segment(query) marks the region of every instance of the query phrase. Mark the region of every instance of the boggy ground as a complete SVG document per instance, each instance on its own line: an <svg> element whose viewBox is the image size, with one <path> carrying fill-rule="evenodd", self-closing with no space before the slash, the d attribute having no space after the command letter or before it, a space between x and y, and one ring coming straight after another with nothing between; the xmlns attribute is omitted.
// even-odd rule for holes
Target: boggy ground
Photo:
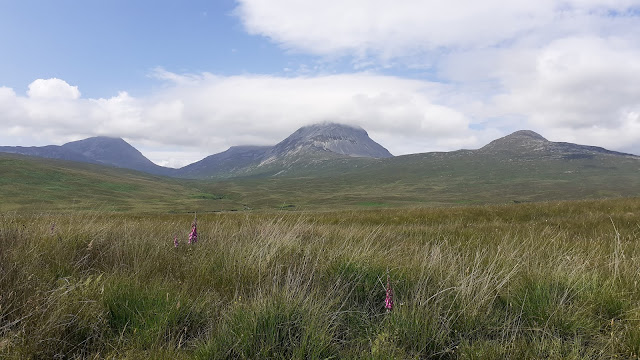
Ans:
<svg viewBox="0 0 640 360"><path fill-rule="evenodd" d="M464 359L541 358L637 358L640 351L640 199L610 200L446 208L294 213L288 212L199 214L197 244L185 244L194 215L145 215L84 212L65 214L2 213L0 219L0 357L11 359L94 358L190 358L209 359L238 358ZM388 273L395 295L395 309L388 313L384 310L385 284ZM180 242L178 249L172 245L175 234Z"/></svg>

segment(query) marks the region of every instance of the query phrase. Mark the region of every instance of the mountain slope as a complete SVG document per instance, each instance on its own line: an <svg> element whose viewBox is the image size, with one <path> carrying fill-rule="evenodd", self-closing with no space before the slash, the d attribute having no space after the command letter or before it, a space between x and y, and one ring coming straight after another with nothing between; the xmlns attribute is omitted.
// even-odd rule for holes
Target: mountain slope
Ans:
<svg viewBox="0 0 640 360"><path fill-rule="evenodd" d="M363 129L339 124L326 123L302 127L279 143L271 147L259 146L244 146L232 147L224 152L210 156L180 169L170 169L155 165L133 147L120 138L97 137L73 142L60 146L30 147L0 147L0 151L18 153L27 155L93 163L132 169L155 174L198 179L220 179L238 177L349 177L357 181L369 182L368 176L378 180L405 181L414 174L424 177L432 174L424 172L434 166L455 168L465 162L469 169L475 169L479 173L488 173L499 170L504 163L525 165L530 168L537 168L545 174L545 162L553 160L591 160L592 164L582 164L588 166L606 168L608 163L620 163L624 159L640 159L634 155L621 153L597 147L560 142L551 142L533 131L521 130L496 140L477 150L464 150L446 153L417 154L394 157L383 147L370 139ZM564 168L568 171L579 171L570 167L576 163L555 161L551 167ZM505 169L517 178L516 168ZM477 164L484 164L480 169Z"/></svg>
<svg viewBox="0 0 640 360"><path fill-rule="evenodd" d="M137 211L144 209L173 211L180 204L204 204L198 211L283 208L290 209L355 209L363 207L434 206L458 204L479 204L609 198L638 196L640 192L640 157L582 145L549 142L540 136L519 132L500 139L481 149L406 155L379 159L347 156L325 151L306 152L291 164L286 156L273 163L256 165L254 159L260 158L263 148L233 148L216 158L217 164L224 164L224 159L244 158L249 165L233 171L246 176L204 181L161 178L118 168L0 154L0 205L0 209L62 209L82 202L83 209L92 209L96 203L106 203L119 209ZM186 192L179 187L198 189Z"/></svg>
<svg viewBox="0 0 640 360"><path fill-rule="evenodd" d="M78 153L91 160L95 163L136 170L159 175L170 175L174 170L159 166L149 160L139 151L121 138L113 138L100 136L67 143L61 146L61 148Z"/></svg>
<svg viewBox="0 0 640 360"><path fill-rule="evenodd" d="M267 154L267 158L294 156L301 153L310 152L328 152L351 157L386 158L394 156L388 150L372 140L364 129L357 127L332 123L326 123L307 126L300 128L288 137L273 147Z"/></svg>
<svg viewBox="0 0 640 360"><path fill-rule="evenodd" d="M206 193L193 182L158 176L132 170L79 162L40 158L15 154L0 153L0 215L7 211L35 211L39 213L49 211L88 211L93 212L110 211L153 212L176 212L181 213L206 211L213 208L222 209L236 209L240 205L215 193Z"/></svg>
<svg viewBox="0 0 640 360"><path fill-rule="evenodd" d="M86 162L91 163L93 160L77 152L54 145L49 145L38 147L34 146L32 147L14 146L0 146L0 152L5 153L19 154L24 155L44 158L57 159L81 162Z"/></svg>
<svg viewBox="0 0 640 360"><path fill-rule="evenodd" d="M377 159L394 157L389 151L371 139L365 130L361 128L332 123L323 123L302 127L285 139L268 150L259 164L247 170L246 173L279 176L303 176L323 172L331 173L338 168L346 166L347 170L360 163L372 161Z"/></svg>
<svg viewBox="0 0 640 360"><path fill-rule="evenodd" d="M459 204L495 204L519 202L593 199L640 196L640 158L626 155L598 154L591 156L570 156L526 157L503 153L486 154L479 151L463 150L453 152L416 154L356 163L349 159L328 161L320 171L290 174L263 179L255 178L239 178L210 183L209 187L223 193L233 193L238 200L253 208L282 206L288 204L298 209L360 207L435 206Z"/></svg>
<svg viewBox="0 0 640 360"><path fill-rule="evenodd" d="M176 171L177 176L187 178L210 177L227 177L236 174L250 166L255 164L262 160L265 154L271 147L251 146L234 146L223 152L209 156L199 161L183 167Z"/></svg>
<svg viewBox="0 0 640 360"><path fill-rule="evenodd" d="M432 206L456 204L481 204L560 200L594 199L640 195L640 157L585 145L551 142L531 131L520 131L499 139L480 149L406 155L380 159L345 158L328 160L304 172L285 173L268 179L235 179L210 184L221 192L234 192L239 199L252 207L289 205L304 209L320 207L327 208L381 206Z"/></svg>
<svg viewBox="0 0 640 360"><path fill-rule="evenodd" d="M486 154L486 155L499 153L517 156L533 157L537 156L548 157L581 158L588 158L597 155L631 156L634 157L635 155L608 150L600 147L574 144L565 142L551 142L539 134L529 130L520 130L491 142L477 151L480 154Z"/></svg>
<svg viewBox="0 0 640 360"><path fill-rule="evenodd" d="M0 152L11 153L55 159L75 161L112 166L136 170L158 175L172 175L176 170L159 166L155 164L145 157L135 148L120 138L103 137L101 136L67 143L61 146L51 145L39 147L12 147L6 146L0 147Z"/></svg>
<svg viewBox="0 0 640 360"><path fill-rule="evenodd" d="M0 147L0 152L13 153L40 157L75 161L106 165L136 170L153 174L186 178L227 178L235 176L269 176L277 174L291 174L303 170L307 172L320 164L332 159L351 158L387 158L392 156L384 147L371 140L364 129L333 123L325 123L302 127L284 140L274 146L234 146L224 152L212 155L179 169L164 168L153 163L136 149L121 138L95 137L68 143L61 146L27 147Z"/></svg>
<svg viewBox="0 0 640 360"><path fill-rule="evenodd" d="M212 155L200 161L177 170L176 176L187 178L225 178L241 176L297 176L318 172L338 166L346 166L377 158L388 158L393 156L386 149L371 139L365 130L350 126L332 123L324 123L302 127L279 143L271 147L244 146L240 147L233 147L222 153Z"/></svg>

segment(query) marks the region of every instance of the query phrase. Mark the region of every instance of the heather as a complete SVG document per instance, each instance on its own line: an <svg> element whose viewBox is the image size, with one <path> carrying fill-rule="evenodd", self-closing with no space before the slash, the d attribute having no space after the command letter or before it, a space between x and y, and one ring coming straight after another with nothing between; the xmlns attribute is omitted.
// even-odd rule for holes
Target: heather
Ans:
<svg viewBox="0 0 640 360"><path fill-rule="evenodd" d="M383 209L302 212L292 211L197 213L171 214L150 214L94 212L45 213L9 212L0 213L0 357L11 359L91 358L302 359L344 358L349 359L541 359L637 358L640 351L640 242L640 199L603 200L441 208Z"/></svg>

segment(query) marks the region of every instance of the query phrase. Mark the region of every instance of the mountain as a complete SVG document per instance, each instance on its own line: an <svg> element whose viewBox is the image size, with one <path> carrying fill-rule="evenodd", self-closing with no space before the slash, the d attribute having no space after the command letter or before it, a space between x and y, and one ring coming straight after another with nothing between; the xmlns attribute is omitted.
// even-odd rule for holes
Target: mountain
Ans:
<svg viewBox="0 0 640 360"><path fill-rule="evenodd" d="M478 164L483 164L478 172L497 171L506 163L515 164L525 162L530 165L537 164L544 168L545 161L562 160L553 164L559 168L570 166L562 161L589 159L594 161L583 166L607 167L606 163L619 158L640 159L634 155L617 152L598 147L561 142L553 142L530 130L521 130L495 140L478 150L463 150L446 153L433 153L406 155L394 157L383 147L371 139L363 128L331 123L324 123L302 127L274 146L234 146L221 153L215 154L179 169L164 168L153 163L132 146L121 138L95 137L68 143L61 146L27 147L0 147L0 151L42 157L92 163L136 170L154 174L184 178L217 179L240 177L304 177L343 176L359 179L364 175L397 182L411 175L426 176L425 168L434 171L464 163L470 168L476 168Z"/></svg>
<svg viewBox="0 0 640 360"><path fill-rule="evenodd" d="M80 162L87 162L91 163L94 161L79 153L54 145L48 145L39 147L34 146L30 147L16 146L0 146L0 152L5 153L9 153L25 155L44 158L56 159Z"/></svg>
<svg viewBox="0 0 640 360"><path fill-rule="evenodd" d="M539 134L530 130L520 130L491 142L477 151L480 154L495 154L499 153L522 157L552 157L569 159L586 158L592 158L597 155L604 155L627 156L636 157L635 155L608 150L600 147L574 144L565 142L551 142Z"/></svg>
<svg viewBox="0 0 640 360"><path fill-rule="evenodd" d="M237 176L269 176L298 175L311 172L321 171L324 165L335 166L337 162L344 164L355 158L388 158L393 156L389 151L371 139L364 129L335 123L323 123L302 127L282 141L272 147L246 146L233 147L224 152L210 156L200 161L177 170L176 176L187 178L225 178Z"/></svg>
<svg viewBox="0 0 640 360"><path fill-rule="evenodd" d="M199 161L181 168L177 172L177 176L187 178L210 177L227 177L230 175L235 174L243 170L252 165L259 163L263 158L265 154L272 147L264 146L234 146L221 153L211 155Z"/></svg>
<svg viewBox="0 0 640 360"><path fill-rule="evenodd" d="M166 183L195 187L187 196L180 191L179 197L188 196L185 202L202 201L208 211L251 208L322 209L412 206L436 206L458 204L479 204L558 200L592 199L639 196L640 192L640 157L590 146L550 141L531 131L519 131L496 140L479 149L424 153L380 158L350 156L329 150L330 145L341 144L347 136L337 139L320 132L320 136L311 129L302 129L273 147L234 147L173 172L172 176L213 179L217 181L189 181L154 177ZM149 176L122 169L89 164L23 157L0 154L0 205L12 203L11 207L38 206L46 202L56 206L63 194L67 205L74 203L77 195L108 202L113 196L125 201L145 198L145 206L161 205L153 200L152 191L144 195L133 193L147 182L133 185L98 181L89 173L119 174L136 182ZM20 148L33 154L64 156L104 163L117 160L98 150L113 145L94 142L95 148L83 143L57 147ZM120 157L132 155L124 145ZM79 182L78 170L86 180Z"/></svg>
<svg viewBox="0 0 640 360"><path fill-rule="evenodd" d="M68 143L61 146L27 147L0 147L0 152L15 153L25 155L92 163L136 170L153 174L186 178L226 178L236 176L249 176L256 175L267 176L294 172L299 169L313 167L326 160L348 158L387 158L392 157L388 150L372 140L364 129L335 123L324 123L302 127L275 146L234 146L221 153L215 154L179 169L164 168L153 163L136 149L121 138L95 137Z"/></svg>
<svg viewBox="0 0 640 360"><path fill-rule="evenodd" d="M92 160L94 163L136 170L158 175L171 175L174 171L171 169L159 166L148 159L139 151L121 138L116 138L100 136L67 143L61 146L61 148L80 154Z"/></svg>
<svg viewBox="0 0 640 360"><path fill-rule="evenodd" d="M77 141L67 143L61 146L51 145L39 147L23 147L19 146L13 147L5 146L0 148L0 152L12 153L33 156L56 159L83 162L104 165L136 170L158 175L173 175L176 170L158 166L145 157L135 148L120 138L115 138L99 136Z"/></svg>
<svg viewBox="0 0 640 360"><path fill-rule="evenodd" d="M388 158L393 156L389 151L371 139L363 128L333 123L325 123L307 126L300 128L284 140L273 147L266 155L267 159L289 157L305 153L326 152L353 157L384 158Z"/></svg>
<svg viewBox="0 0 640 360"><path fill-rule="evenodd" d="M325 171L326 167L333 168L337 164L343 164L347 163L354 164L360 162L356 159L368 159L389 158L393 156L388 150L372 140L364 129L357 127L333 123L324 123L306 126L299 129L282 141L266 151L260 163L247 169L245 173L278 176L293 176Z"/></svg>

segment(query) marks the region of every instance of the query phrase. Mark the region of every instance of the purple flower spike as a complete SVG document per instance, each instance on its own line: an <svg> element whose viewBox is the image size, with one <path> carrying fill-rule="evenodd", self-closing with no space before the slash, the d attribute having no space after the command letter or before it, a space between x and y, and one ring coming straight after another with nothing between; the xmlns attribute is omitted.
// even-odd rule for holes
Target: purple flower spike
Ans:
<svg viewBox="0 0 640 360"><path fill-rule="evenodd" d="M176 247L177 249L179 244L177 236L178 235L174 236L174 242L173 240L174 245L175 249Z"/></svg>
<svg viewBox="0 0 640 360"><path fill-rule="evenodd" d="M387 276L387 283L386 292L385 305L386 311L389 312L393 309L394 302L393 301L393 291L391 287L389 276Z"/></svg>
<svg viewBox="0 0 640 360"><path fill-rule="evenodd" d="M189 239L188 243L191 244L193 243L194 245L197 241L197 221L195 218L192 224L192 229L189 235Z"/></svg>

